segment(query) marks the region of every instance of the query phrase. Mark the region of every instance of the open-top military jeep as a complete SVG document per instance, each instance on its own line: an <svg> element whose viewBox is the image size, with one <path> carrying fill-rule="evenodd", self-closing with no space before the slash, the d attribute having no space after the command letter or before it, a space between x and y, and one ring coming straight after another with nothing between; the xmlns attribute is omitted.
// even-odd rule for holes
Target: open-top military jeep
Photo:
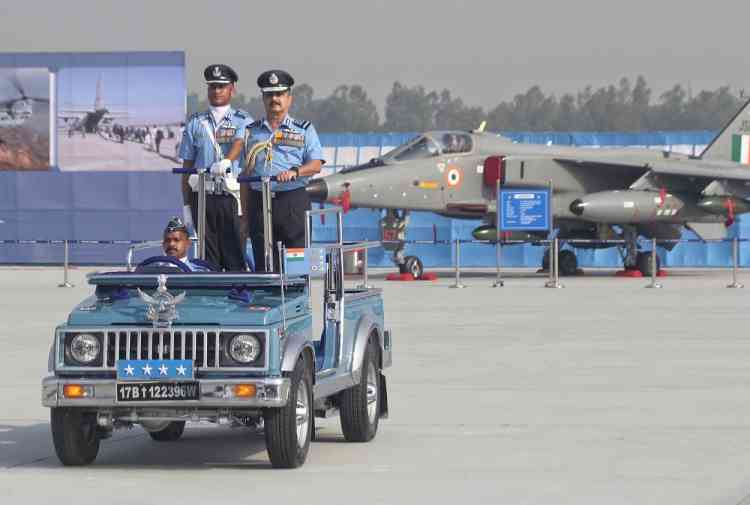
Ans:
<svg viewBox="0 0 750 505"><path fill-rule="evenodd" d="M87 280L97 289L71 312L67 321L56 328L49 360L50 375L42 381L42 403L51 409L51 428L56 452L63 465L90 464L97 456L100 440L109 437L115 429L140 424L155 441L175 441L182 435L186 421L204 421L263 429L271 464L282 469L303 465L314 433L314 416L326 417L338 411L345 440L362 442L371 440L377 432L379 419L388 415L386 381L382 371L391 365L391 336L384 326L383 302L380 290L365 287L351 289L344 287L343 251L364 246L339 243L318 248L281 252L288 265L300 258L314 265L301 276L284 267L280 273L187 273L167 259L142 263L134 272L91 273ZM312 303L311 284L316 273L322 277L323 300ZM313 328L313 310L322 310L322 328Z"/></svg>

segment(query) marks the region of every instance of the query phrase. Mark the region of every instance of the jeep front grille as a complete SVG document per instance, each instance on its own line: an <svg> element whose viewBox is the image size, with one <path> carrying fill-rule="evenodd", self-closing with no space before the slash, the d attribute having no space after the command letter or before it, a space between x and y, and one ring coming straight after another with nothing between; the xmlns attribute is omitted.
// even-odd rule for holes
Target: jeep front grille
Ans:
<svg viewBox="0 0 750 505"><path fill-rule="evenodd" d="M125 359L142 360L150 359L157 360L191 360L196 368L206 370L265 370L268 366L268 331L253 329L230 329L173 327L169 329L160 329L137 327L127 327L117 328L110 327L106 328L69 329L60 331L57 341L59 347L65 346L65 333L97 333L102 335L102 346L104 357L102 366L71 366L58 359L58 368L70 370L92 371L97 370L116 370L116 361ZM239 333L251 333L260 339L263 351L257 361L247 366L227 365L227 355L222 350L226 337ZM58 353L59 358L63 358L63 353Z"/></svg>

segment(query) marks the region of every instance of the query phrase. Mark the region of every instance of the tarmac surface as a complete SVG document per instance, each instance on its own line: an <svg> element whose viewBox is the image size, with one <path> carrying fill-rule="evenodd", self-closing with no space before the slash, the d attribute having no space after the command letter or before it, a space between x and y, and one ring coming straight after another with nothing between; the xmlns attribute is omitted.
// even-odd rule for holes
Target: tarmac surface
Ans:
<svg viewBox="0 0 750 505"><path fill-rule="evenodd" d="M59 268L0 268L0 450L0 487L3 503L181 503L286 503L573 504L750 504L750 468L745 457L750 448L750 340L747 329L749 289L725 289L731 278L727 271L675 271L661 280L664 289L643 289L649 280L614 278L612 271L596 271L580 277L562 279L566 289L543 289L545 279L528 271L512 271L503 288L492 289L493 273L466 272L466 289L450 289L453 278L447 271L435 282L386 282L381 271L370 280L384 291L387 324L394 334L394 366L388 370L390 419L382 421L376 439L368 444L344 443L337 418L317 421L318 432L305 465L296 471L271 470L261 436L246 430L190 424L179 442L155 444L139 426L103 442L96 463L86 468L62 468L53 452L47 410L40 405L40 380L46 374L47 354L54 326L63 320L71 307L90 292L82 268L71 271L72 290L56 287L63 277ZM750 274L741 271L740 280L750 283Z"/></svg>
<svg viewBox="0 0 750 505"><path fill-rule="evenodd" d="M61 171L85 171L89 170L104 171L159 171L168 170L176 166L175 151L176 144L180 139L176 137L171 139L164 139L160 145L159 153L155 152L149 145L127 140L122 144L113 139L108 139L97 133L87 133L84 138L80 132L76 132L70 137L61 129L58 133L58 164Z"/></svg>

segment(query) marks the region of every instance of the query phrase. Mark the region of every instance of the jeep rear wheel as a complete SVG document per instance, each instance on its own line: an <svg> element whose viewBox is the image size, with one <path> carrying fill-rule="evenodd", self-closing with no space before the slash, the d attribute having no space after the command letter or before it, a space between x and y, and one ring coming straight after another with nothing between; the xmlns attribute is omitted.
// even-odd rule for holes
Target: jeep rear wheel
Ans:
<svg viewBox="0 0 750 505"><path fill-rule="evenodd" d="M59 407L51 409L50 417L52 434L55 451L62 464L68 466L79 466L89 464L95 460L99 449L99 440L97 433L96 415L92 413L83 413L80 409Z"/></svg>
<svg viewBox="0 0 750 505"><path fill-rule="evenodd" d="M311 371L304 357L299 357L291 377L291 384L288 401L285 407L266 409L264 413L265 435L268 455L274 468L295 468L301 466L305 461L309 449L313 427L313 407Z"/></svg>
<svg viewBox="0 0 750 505"><path fill-rule="evenodd" d="M340 416L342 429L345 439L350 442L366 442L372 440L376 434L380 415L381 394L380 389L380 372L378 364L377 348L372 339L368 342L363 361L360 380L358 384L346 390L341 393Z"/></svg>
<svg viewBox="0 0 750 505"><path fill-rule="evenodd" d="M163 442L169 442L178 440L183 434L185 427L185 421L174 421L176 422L171 422L163 429L156 431L148 431L151 438L156 441Z"/></svg>

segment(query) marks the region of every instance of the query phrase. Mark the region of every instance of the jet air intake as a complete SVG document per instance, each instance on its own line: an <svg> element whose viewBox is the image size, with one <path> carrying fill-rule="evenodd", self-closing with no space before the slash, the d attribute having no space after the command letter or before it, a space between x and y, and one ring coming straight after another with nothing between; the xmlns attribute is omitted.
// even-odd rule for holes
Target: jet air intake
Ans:
<svg viewBox="0 0 750 505"><path fill-rule="evenodd" d="M573 201L569 208L572 214L588 221L603 223L623 224L652 222L656 221L673 222L678 221L676 217L685 204L682 200L671 194L663 192L625 190L623 191L609 191L592 193Z"/></svg>
<svg viewBox="0 0 750 505"><path fill-rule="evenodd" d="M505 183L505 158L502 156L491 156L485 159L483 169L483 184L488 187L495 187L498 181L502 187Z"/></svg>

